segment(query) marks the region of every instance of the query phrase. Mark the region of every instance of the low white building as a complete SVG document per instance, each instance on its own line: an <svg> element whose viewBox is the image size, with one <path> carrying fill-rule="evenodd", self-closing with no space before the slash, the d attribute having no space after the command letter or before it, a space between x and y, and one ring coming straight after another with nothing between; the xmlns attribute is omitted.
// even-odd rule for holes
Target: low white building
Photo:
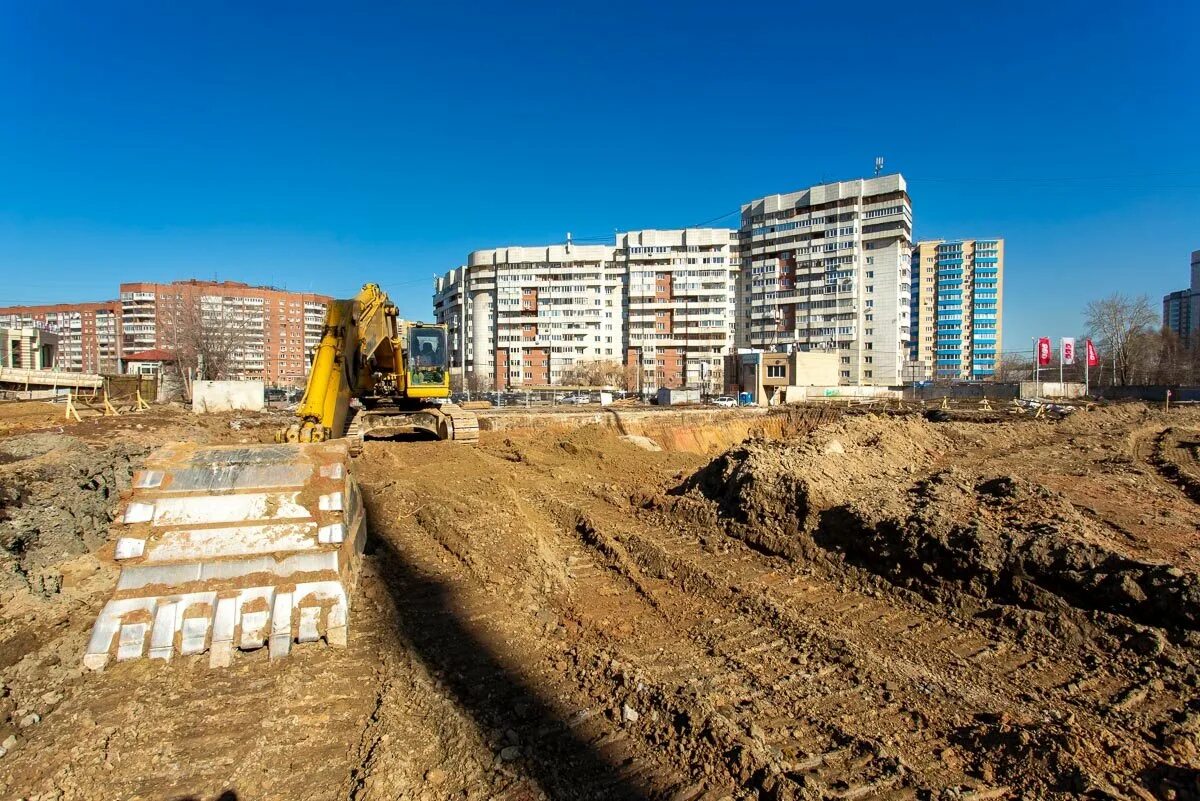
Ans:
<svg viewBox="0 0 1200 801"><path fill-rule="evenodd" d="M33 326L0 328L0 367L31 370L54 370L61 335L45 328Z"/></svg>

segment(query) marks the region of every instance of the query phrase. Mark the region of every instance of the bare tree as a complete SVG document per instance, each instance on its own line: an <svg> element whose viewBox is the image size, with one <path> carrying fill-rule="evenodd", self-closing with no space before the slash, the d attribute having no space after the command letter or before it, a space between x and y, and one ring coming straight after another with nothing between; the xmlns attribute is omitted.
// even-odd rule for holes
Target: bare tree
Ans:
<svg viewBox="0 0 1200 801"><path fill-rule="evenodd" d="M1152 310L1146 295L1135 297L1115 293L1105 298L1089 302L1085 310L1085 319L1089 330L1101 346L1112 367L1111 378L1112 383L1125 386L1134 382L1138 372L1145 368L1147 356L1147 343L1143 335L1156 329L1159 321L1157 316Z"/></svg>
<svg viewBox="0 0 1200 801"><path fill-rule="evenodd" d="M255 355L249 352L255 329L261 334L263 322L247 315L246 310L229 303L220 297L186 293L167 306L163 324L165 340L169 342L187 395L191 396L191 380L219 380L239 377L247 371L247 363Z"/></svg>
<svg viewBox="0 0 1200 801"><path fill-rule="evenodd" d="M1033 376L1032 356L1019 352L1006 352L1001 354L993 378L995 382L1007 382L1031 380Z"/></svg>
<svg viewBox="0 0 1200 801"><path fill-rule="evenodd" d="M625 384L626 368L614 360L589 360L575 363L563 371L563 384L578 386L597 387L615 387Z"/></svg>
<svg viewBox="0 0 1200 801"><path fill-rule="evenodd" d="M626 362L622 368L621 383L621 388L627 392L637 392L640 388L640 381L641 367L639 363L635 362Z"/></svg>
<svg viewBox="0 0 1200 801"><path fill-rule="evenodd" d="M466 389L472 393L479 393L491 391L494 387L491 375L472 368L466 375Z"/></svg>

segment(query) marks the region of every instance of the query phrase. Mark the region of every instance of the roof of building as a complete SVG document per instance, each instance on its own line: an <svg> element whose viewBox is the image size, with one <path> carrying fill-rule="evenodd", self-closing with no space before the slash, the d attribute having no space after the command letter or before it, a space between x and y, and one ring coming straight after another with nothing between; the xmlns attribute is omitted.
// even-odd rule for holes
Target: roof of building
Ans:
<svg viewBox="0 0 1200 801"><path fill-rule="evenodd" d="M124 357L125 361L149 361L172 362L176 361L176 357L171 352L161 349L151 349L142 351Z"/></svg>

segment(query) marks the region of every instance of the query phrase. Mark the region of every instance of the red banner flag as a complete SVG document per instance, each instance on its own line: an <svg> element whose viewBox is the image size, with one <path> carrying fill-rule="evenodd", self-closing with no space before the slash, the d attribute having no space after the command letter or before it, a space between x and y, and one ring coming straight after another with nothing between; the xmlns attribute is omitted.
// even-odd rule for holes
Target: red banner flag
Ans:
<svg viewBox="0 0 1200 801"><path fill-rule="evenodd" d="M1089 367L1097 366L1100 364L1098 353L1091 339L1086 339L1086 362Z"/></svg>
<svg viewBox="0 0 1200 801"><path fill-rule="evenodd" d="M1051 364L1051 341L1049 337L1043 337L1038 339L1037 348L1037 364L1040 366L1047 366Z"/></svg>

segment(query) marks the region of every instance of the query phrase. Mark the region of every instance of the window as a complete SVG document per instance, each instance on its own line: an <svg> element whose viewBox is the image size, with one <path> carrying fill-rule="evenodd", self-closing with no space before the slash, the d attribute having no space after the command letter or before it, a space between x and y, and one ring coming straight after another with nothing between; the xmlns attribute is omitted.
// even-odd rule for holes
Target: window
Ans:
<svg viewBox="0 0 1200 801"><path fill-rule="evenodd" d="M774 364L770 365L767 365L767 377L781 378L786 376L786 365L778 364Z"/></svg>

